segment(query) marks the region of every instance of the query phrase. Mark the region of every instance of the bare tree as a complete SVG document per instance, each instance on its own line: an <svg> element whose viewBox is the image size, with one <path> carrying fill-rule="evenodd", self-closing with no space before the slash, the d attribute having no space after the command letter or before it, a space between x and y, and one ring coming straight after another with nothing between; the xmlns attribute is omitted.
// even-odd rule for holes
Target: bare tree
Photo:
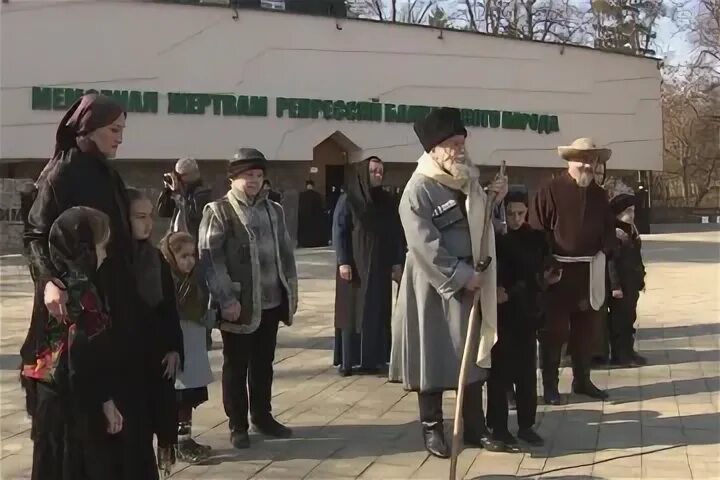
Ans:
<svg viewBox="0 0 720 480"><path fill-rule="evenodd" d="M455 10L460 13L450 16L459 19L459 25L465 29L519 38L566 43L575 43L584 44L586 40L585 30L587 23L584 13L578 8L574 0L463 0L456 3Z"/></svg>
<svg viewBox="0 0 720 480"><path fill-rule="evenodd" d="M385 9L386 5L384 0L348 0L347 5L348 9L353 16L364 18L368 18L383 21L387 21ZM395 0L391 0L394 6Z"/></svg>
<svg viewBox="0 0 720 480"><path fill-rule="evenodd" d="M699 0L699 5L698 14L695 19L694 30L694 39L696 44L700 50L698 54L698 64L707 66L720 75L720 0Z"/></svg>
<svg viewBox="0 0 720 480"><path fill-rule="evenodd" d="M665 83L663 89L663 126L665 142L665 165L667 174L676 175L682 183L683 206L701 206L708 195L720 192L720 114L720 95L714 90L708 89L708 82L712 81L712 76L705 71L698 71L687 74L674 76L672 80Z"/></svg>
<svg viewBox="0 0 720 480"><path fill-rule="evenodd" d="M594 47L603 49L627 52L643 55L655 55L655 50L651 48L656 36L655 27L659 19L665 15L666 11L663 0L592 0L592 10L594 17Z"/></svg>

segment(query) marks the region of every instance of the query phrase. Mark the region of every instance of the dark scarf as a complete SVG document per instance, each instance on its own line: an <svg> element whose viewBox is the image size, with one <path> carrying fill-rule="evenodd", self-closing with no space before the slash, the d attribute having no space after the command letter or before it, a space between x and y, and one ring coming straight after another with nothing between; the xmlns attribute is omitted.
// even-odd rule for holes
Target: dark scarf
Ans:
<svg viewBox="0 0 720 480"><path fill-rule="evenodd" d="M76 363L74 345L79 344L88 345L99 335L110 328L111 322L103 299L97 288L97 266L96 241L90 224L88 207L73 207L62 213L53 224L49 233L49 251L51 259L67 288L68 298L68 317L61 319L47 317L47 322L41 325L37 324L31 327L30 335L34 335L35 358L30 361L24 357L23 376L30 378L52 382L61 390L68 387L70 379L74 374ZM79 354L78 363L86 362L84 355ZM70 361L63 362L68 356Z"/></svg>
<svg viewBox="0 0 720 480"><path fill-rule="evenodd" d="M48 162L42 171L36 183L41 181L66 153L73 149L77 149L93 155L104 158L95 144L84 137L96 130L111 124L122 114L126 114L122 106L109 97L97 94L87 94L78 99L70 108L63 117L56 132L56 142L53 156Z"/></svg>
<svg viewBox="0 0 720 480"><path fill-rule="evenodd" d="M350 209L353 215L353 221L358 223L361 228L369 233L380 233L387 225L389 202L387 202L388 196L380 187L372 187L370 182L369 163L377 157L370 157L352 166L346 181L346 193Z"/></svg>
<svg viewBox="0 0 720 480"><path fill-rule="evenodd" d="M161 268L161 261L158 250L147 240L134 242L133 271L137 289L141 297L149 306L154 307L161 303L163 299Z"/></svg>
<svg viewBox="0 0 720 480"><path fill-rule="evenodd" d="M78 276L83 276L88 279L94 278L97 270L97 261L95 241L94 236L87 213L87 207L73 207L62 213L53 224L50 230L48 239L50 258L57 270L67 275L72 274Z"/></svg>
<svg viewBox="0 0 720 480"><path fill-rule="evenodd" d="M196 268L191 272L187 274L180 272L175 256L169 245L170 234L160 242L160 249L163 255L170 267L173 277L176 290L176 297L180 314L182 320L191 321L205 326L205 317L208 303L206 293L200 288L199 277L199 270Z"/></svg>

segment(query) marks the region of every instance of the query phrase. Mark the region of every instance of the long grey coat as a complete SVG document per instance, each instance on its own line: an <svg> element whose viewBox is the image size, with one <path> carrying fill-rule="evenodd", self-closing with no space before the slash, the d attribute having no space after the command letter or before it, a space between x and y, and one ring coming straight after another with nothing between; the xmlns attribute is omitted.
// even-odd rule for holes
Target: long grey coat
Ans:
<svg viewBox="0 0 720 480"><path fill-rule="evenodd" d="M473 274L471 241L468 224L459 193L419 173L415 173L407 184L399 206L400 217L407 237L408 249L404 272L392 321L392 349L389 380L403 383L406 389L425 392L457 389L458 379L473 297L463 287ZM484 370L472 364L468 381L473 382L484 379Z"/></svg>

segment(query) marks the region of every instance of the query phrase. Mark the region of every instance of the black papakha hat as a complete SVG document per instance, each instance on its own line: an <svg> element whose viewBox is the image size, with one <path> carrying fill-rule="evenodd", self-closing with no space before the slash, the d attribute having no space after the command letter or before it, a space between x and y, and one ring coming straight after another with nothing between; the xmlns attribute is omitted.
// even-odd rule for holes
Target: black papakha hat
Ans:
<svg viewBox="0 0 720 480"><path fill-rule="evenodd" d="M617 195L610 200L610 208L613 214L617 216L630 206L636 206L636 198L633 194L623 193Z"/></svg>
<svg viewBox="0 0 720 480"><path fill-rule="evenodd" d="M467 131L463 122L460 111L456 108L442 107L431 111L425 118L417 120L414 125L414 130L420 141L425 151L429 153L436 146L448 139L456 135L460 135L467 136Z"/></svg>
<svg viewBox="0 0 720 480"><path fill-rule="evenodd" d="M263 153L256 149L243 147L238 149L234 156L229 161L227 172L228 177L232 178L248 170L259 169L266 170L268 166L268 162Z"/></svg>

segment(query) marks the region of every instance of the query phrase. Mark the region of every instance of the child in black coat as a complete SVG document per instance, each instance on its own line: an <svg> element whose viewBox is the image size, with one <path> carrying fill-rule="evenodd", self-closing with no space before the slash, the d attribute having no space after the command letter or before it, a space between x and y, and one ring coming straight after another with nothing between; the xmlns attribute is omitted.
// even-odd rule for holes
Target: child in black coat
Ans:
<svg viewBox="0 0 720 480"><path fill-rule="evenodd" d="M641 253L642 243L634 223L635 205L635 196L628 193L621 193L610 200L611 209L616 216L616 235L619 241L608 261L608 274L611 292L609 303L609 323L611 361L613 365L626 367L645 365L647 360L634 350L634 324L637 318L637 306L640 292L645 290L645 269Z"/></svg>
<svg viewBox="0 0 720 480"><path fill-rule="evenodd" d="M153 224L153 205L149 198L141 191L129 187L128 194L130 205L130 218L135 247L133 269L138 292L146 305L147 345L145 350L149 356L146 363L149 367L146 373L148 404L151 413L153 433L158 437L158 467L163 476L168 476L175 461L175 446L177 442L177 411L174 386L175 378L182 366L183 346L183 337L179 322L174 282L170 268L160 252L150 241Z"/></svg>
<svg viewBox="0 0 720 480"><path fill-rule="evenodd" d="M106 256L106 247L110 239L110 220L106 214L88 207L73 207L62 213L52 225L48 238L50 258L67 295L66 312L60 315L34 316L25 345L34 358L24 357L22 377L31 404L33 451L32 480L95 480L116 478L116 471L108 471L118 453L117 441L110 437L120 434L124 427L124 419L113 398L113 381L117 373L111 337L112 322L98 272Z"/></svg>

